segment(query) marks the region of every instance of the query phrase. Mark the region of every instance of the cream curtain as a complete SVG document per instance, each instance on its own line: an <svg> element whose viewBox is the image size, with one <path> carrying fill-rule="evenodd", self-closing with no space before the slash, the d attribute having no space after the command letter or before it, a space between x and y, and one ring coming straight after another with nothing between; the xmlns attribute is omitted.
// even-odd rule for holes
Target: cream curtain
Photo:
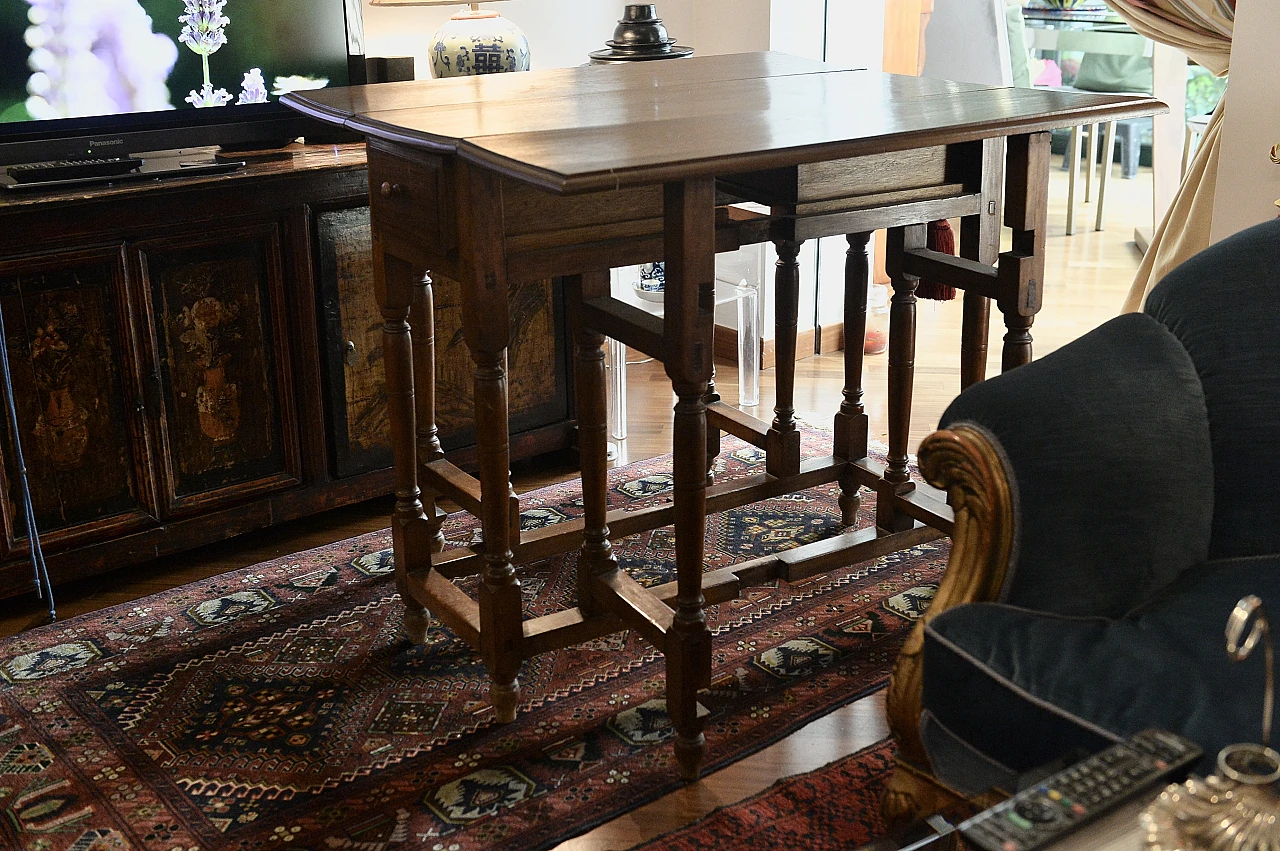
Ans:
<svg viewBox="0 0 1280 851"><path fill-rule="evenodd" d="M1173 267L1208 246L1217 176L1224 97L1215 111L1172 204L1163 221L1158 225L1124 305L1126 311L1139 311L1149 290ZM1156 41L1175 46L1216 76L1227 74L1230 56L1235 0L1105 0L1136 31Z"/></svg>

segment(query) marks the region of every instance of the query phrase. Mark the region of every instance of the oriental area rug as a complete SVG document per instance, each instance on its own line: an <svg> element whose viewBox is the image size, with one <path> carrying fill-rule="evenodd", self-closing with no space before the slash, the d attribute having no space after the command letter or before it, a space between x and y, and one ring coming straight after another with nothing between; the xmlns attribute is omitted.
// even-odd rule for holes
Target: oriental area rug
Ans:
<svg viewBox="0 0 1280 851"><path fill-rule="evenodd" d="M699 851L713 848L722 851L757 849L804 849L808 851L850 851L883 835L886 831L880 813L880 798L893 767L893 742L886 740L807 773L783 779L751 798L716 810L692 824L669 833L641 846L636 851Z"/></svg>
<svg viewBox="0 0 1280 851"><path fill-rule="evenodd" d="M475 653L436 621L424 646L409 646L398 634L401 609L392 578L390 535L382 531L218 576L134 602L26 632L0 643L0 848L28 851L247 851L257 849L384 851L548 848L680 786L665 711L663 657L636 636L623 632L529 660L521 671L522 701L514 724L497 725L487 701L487 677ZM793 584L774 583L707 610L715 636L713 685L705 698L708 772L751 754L812 720L883 686L906 632L928 605L946 561L944 540ZM832 485L709 517L706 560L710 569L839 532L836 488ZM674 579L674 541L669 527L616 541L620 562L637 580L650 585ZM572 604L574 555L519 567L529 617ZM671 498L670 457L633 464L610 472L611 504L641 506ZM581 514L579 486L573 481L522 496L522 522L526 530ZM715 472L721 481L762 471L764 453L727 438ZM475 520L452 516L444 529L450 546L466 545L479 537ZM808 432L808 454L826 454L830 440ZM874 497L867 494L860 521L871 524Z"/></svg>

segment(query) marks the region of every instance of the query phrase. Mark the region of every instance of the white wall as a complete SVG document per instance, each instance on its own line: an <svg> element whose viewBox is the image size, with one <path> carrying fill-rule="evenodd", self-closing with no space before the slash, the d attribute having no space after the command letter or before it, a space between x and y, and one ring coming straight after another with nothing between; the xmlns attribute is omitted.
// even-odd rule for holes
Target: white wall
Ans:
<svg viewBox="0 0 1280 851"><path fill-rule="evenodd" d="M486 6L515 22L529 36L533 68L570 67L588 62L588 52L604 48L627 4L610 0L512 0ZM769 26L772 0L659 0L658 13L670 33L682 44L694 46L699 54L744 52L771 49ZM429 78L429 38L450 15L462 7L374 7L364 0L363 7L367 55L381 56L415 55L418 77ZM823 0L787 0L821 8Z"/></svg>
<svg viewBox="0 0 1280 851"><path fill-rule="evenodd" d="M884 0L831 0L827 4L825 58L829 62L878 71L883 68L884 16ZM820 325L831 325L843 322L843 277L847 243L843 237L830 237L818 241L817 307L810 306L808 313L801 312L802 327L812 327L814 313ZM810 275L806 267L801 275Z"/></svg>
<svg viewBox="0 0 1280 851"><path fill-rule="evenodd" d="M1280 141L1280 98L1276 90L1275 50L1280 41L1280 5L1266 2L1238 3L1232 45L1229 86L1225 102L1211 238L1213 243L1243 229L1275 217L1277 213L1274 203L1280 196L1280 166L1271 162L1269 154L1272 145Z"/></svg>
<svg viewBox="0 0 1280 851"><path fill-rule="evenodd" d="M512 20L529 36L532 68L567 67L586 63L589 51L601 48L612 33L623 7L604 0L513 0L486 6ZM414 56L417 77L430 78L429 49L430 37L449 16L465 6L423 7L374 7L364 0L363 9L367 54L373 56Z"/></svg>

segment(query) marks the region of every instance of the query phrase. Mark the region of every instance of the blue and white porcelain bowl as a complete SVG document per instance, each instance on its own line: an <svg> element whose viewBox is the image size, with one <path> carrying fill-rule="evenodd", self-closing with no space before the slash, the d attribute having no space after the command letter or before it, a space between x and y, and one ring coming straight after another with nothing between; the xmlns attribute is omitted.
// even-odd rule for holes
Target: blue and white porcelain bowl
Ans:
<svg viewBox="0 0 1280 851"><path fill-rule="evenodd" d="M456 13L432 36L430 57L432 76L436 78L530 70L529 42L525 35L514 23L495 12L486 10L470 10Z"/></svg>

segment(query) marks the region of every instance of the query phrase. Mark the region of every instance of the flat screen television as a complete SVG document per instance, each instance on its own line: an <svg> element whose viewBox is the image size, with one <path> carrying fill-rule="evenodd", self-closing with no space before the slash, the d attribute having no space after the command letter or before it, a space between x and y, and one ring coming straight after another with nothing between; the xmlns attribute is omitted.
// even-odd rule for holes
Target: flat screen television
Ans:
<svg viewBox="0 0 1280 851"><path fill-rule="evenodd" d="M363 68L363 34L359 0L0 0L0 166L28 162L122 156L142 152L212 146L251 148L282 144L320 127L277 102L286 91L348 84Z"/></svg>

